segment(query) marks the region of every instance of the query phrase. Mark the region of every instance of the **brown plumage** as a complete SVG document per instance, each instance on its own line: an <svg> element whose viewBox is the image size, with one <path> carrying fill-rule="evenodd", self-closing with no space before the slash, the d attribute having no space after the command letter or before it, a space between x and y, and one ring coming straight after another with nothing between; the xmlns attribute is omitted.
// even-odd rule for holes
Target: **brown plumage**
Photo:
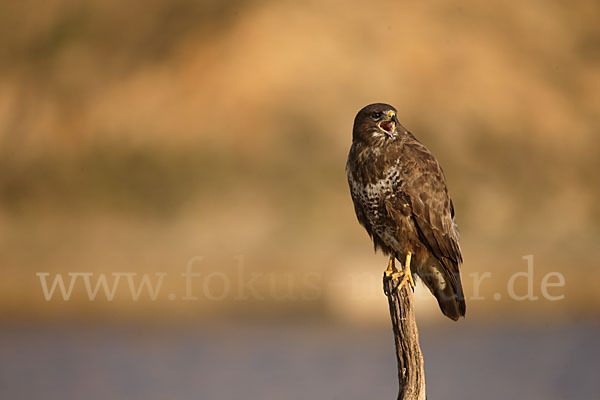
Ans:
<svg viewBox="0 0 600 400"><path fill-rule="evenodd" d="M459 243L458 229L454 221L454 208L446 186L446 181L442 170L437 161L427 148L397 121L395 107L379 103L369 105L359 111L354 121L352 145L349 154L346 168L351 194L357 217L373 241L376 250L380 249L387 255L392 255L403 264L408 251L412 254L411 269L425 284L435 296L443 313L454 321L465 314L466 309L459 269L462 259Z"/></svg>

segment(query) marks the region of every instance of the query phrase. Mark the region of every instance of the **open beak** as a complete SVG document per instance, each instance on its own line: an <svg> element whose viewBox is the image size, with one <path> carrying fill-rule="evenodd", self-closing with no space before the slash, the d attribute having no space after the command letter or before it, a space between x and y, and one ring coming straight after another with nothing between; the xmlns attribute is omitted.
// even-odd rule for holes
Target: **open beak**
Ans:
<svg viewBox="0 0 600 400"><path fill-rule="evenodd" d="M391 111L387 114L387 118L379 123L378 126L385 134L388 138L392 138L398 124L398 121L396 115L393 111Z"/></svg>

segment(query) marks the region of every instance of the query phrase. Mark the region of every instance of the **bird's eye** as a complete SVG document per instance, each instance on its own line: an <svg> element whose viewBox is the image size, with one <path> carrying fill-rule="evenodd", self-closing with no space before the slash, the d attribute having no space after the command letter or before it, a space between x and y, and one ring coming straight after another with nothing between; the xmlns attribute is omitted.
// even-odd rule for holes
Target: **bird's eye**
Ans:
<svg viewBox="0 0 600 400"><path fill-rule="evenodd" d="M382 117L382 113L380 112L374 112L371 114L372 118L376 120L381 118Z"/></svg>

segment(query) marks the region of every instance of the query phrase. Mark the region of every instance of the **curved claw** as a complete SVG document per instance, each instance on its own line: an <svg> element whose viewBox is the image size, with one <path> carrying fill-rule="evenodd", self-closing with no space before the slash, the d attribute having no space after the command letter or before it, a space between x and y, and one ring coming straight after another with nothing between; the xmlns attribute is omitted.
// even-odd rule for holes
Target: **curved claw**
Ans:
<svg viewBox="0 0 600 400"><path fill-rule="evenodd" d="M405 283L409 282L411 288L414 292L415 284L410 267L412 253L408 252L406 256L405 265L402 271L397 271L395 267L394 256L390 256L388 267L384 272L384 279L385 281L402 278L393 288L391 293L389 293L385 289L385 293L388 297L392 293L395 293L399 287Z"/></svg>

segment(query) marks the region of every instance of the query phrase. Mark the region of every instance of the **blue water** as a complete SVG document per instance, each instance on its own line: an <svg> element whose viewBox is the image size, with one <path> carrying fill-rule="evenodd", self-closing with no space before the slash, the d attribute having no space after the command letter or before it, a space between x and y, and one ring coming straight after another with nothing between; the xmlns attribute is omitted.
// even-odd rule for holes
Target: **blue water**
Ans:
<svg viewBox="0 0 600 400"><path fill-rule="evenodd" d="M205 325L177 325L158 327L127 327L120 325L97 326L84 328L68 325L22 325L3 326L0 335L0 399L240 399L395 399L397 389L396 366L391 329L370 329L309 324ZM596 399L600 390L600 323L582 323L564 325L532 326L500 323L494 326L478 326L465 322L421 327L421 343L425 358L428 399L528 399Z"/></svg>

